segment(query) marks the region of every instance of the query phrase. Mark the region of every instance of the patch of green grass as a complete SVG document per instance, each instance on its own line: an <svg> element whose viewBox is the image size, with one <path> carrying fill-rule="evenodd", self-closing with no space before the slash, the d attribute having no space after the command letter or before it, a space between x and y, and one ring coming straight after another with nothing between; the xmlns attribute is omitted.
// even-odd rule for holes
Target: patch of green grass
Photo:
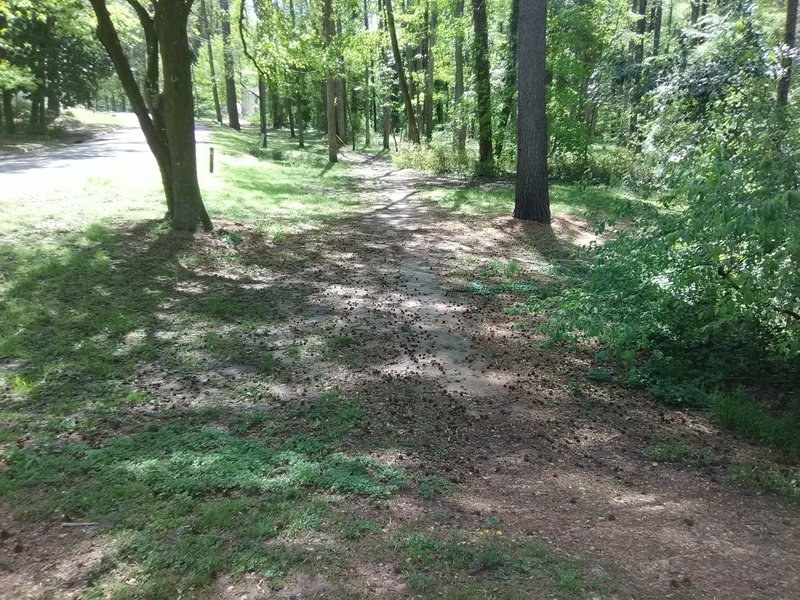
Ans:
<svg viewBox="0 0 800 600"><path fill-rule="evenodd" d="M452 482L437 476L427 476L418 480L417 485L417 489L420 496L427 500L432 500L442 495L449 494L455 491L456 487Z"/></svg>
<svg viewBox="0 0 800 600"><path fill-rule="evenodd" d="M738 394L720 394L713 395L710 405L711 414L715 421L725 428L737 431L749 439L760 444L776 447L795 457L800 456L800 404L788 407L785 411L778 413L772 412L761 406L754 399Z"/></svg>
<svg viewBox="0 0 800 600"><path fill-rule="evenodd" d="M668 440L664 441L655 441L650 443L645 446L644 453L647 458L654 461L672 463L686 463L692 461L703 461L709 458L708 450L701 448L692 448L680 440Z"/></svg>
<svg viewBox="0 0 800 600"><path fill-rule="evenodd" d="M729 471L729 477L731 481L739 485L760 491L777 494L794 502L800 502L800 471L796 468L791 469L781 468L774 464L749 462L741 462L732 465Z"/></svg>
<svg viewBox="0 0 800 600"><path fill-rule="evenodd" d="M382 530L379 524L370 520L356 518L354 519L346 520L340 527L340 534L344 539L351 540L357 540L369 534L379 533Z"/></svg>
<svg viewBox="0 0 800 600"><path fill-rule="evenodd" d="M327 502L316 495L321 492L386 498L403 486L403 472L367 456L348 456L319 445L311 452L291 440L242 438L217 428L169 425L148 427L138 434L108 438L99 449L82 443L57 444L38 451L12 448L5 456L7 468L0 480L0 496L29 518L47 519L54 514L67 514L73 519L99 522L106 532L119 539L111 564L139 569L152 581L173 581L176 587L206 586L218 572L241 573L254 570L282 574L306 556L306 551L289 549L281 540L300 531L320 528L328 509ZM263 413L255 413L237 421L232 430L251 430L269 420ZM278 540L274 545L264 545L271 538Z"/></svg>
<svg viewBox="0 0 800 600"><path fill-rule="evenodd" d="M551 212L555 215L561 215L581 218L600 229L626 219L658 214L659 209L656 203L639 197L630 191L602 186L590 186L583 189L575 186L563 185L551 185ZM503 185L494 184L489 188L477 186L458 189L440 189L429 192L425 195L442 209L464 215L507 215L513 211L514 201L514 191L513 184Z"/></svg>
<svg viewBox="0 0 800 600"><path fill-rule="evenodd" d="M458 530L445 539L417 532L399 531L388 542L389 547L399 555L407 585L414 591L429 597L455 597L480 598L491 592L502 592L502 597L515 597L533 589L539 590L546 597L582 598L591 593L608 593L614 584L610 577L599 577L586 573L582 565L560 557L548 548L538 542L509 539L502 531L482 530L473 535Z"/></svg>

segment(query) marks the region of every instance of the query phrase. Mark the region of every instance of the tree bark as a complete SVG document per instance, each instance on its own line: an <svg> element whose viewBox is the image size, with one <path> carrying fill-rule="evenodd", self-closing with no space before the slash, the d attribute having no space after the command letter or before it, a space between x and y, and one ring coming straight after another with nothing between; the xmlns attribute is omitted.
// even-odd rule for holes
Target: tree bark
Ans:
<svg viewBox="0 0 800 600"><path fill-rule="evenodd" d="M370 90L370 67L366 65L364 72L364 111L365 133L365 146L369 147L371 143L371 129L370 117L371 99L372 101ZM369 32L369 17L367 0L364 0L364 23L365 31Z"/></svg>
<svg viewBox="0 0 800 600"><path fill-rule="evenodd" d="M228 115L228 126L238 131L241 129L239 121L236 87L233 49L230 39L231 28L229 10L229 0L219 0L219 4L222 14L222 36L223 40L226 96L226 104Z"/></svg>
<svg viewBox="0 0 800 600"><path fill-rule="evenodd" d="M217 84L216 73L211 40L211 30L205 0L200 0L199 18L201 30L201 35L205 38L207 49L210 74L211 80L212 94L214 105L216 122L222 124L222 119L221 106Z"/></svg>
<svg viewBox="0 0 800 600"><path fill-rule="evenodd" d="M197 177L191 68L192 59L187 32L187 23L192 3L179 0L160 0L157 5L154 20L160 42L159 46L163 69L163 79L164 119L171 163L173 198L173 225L177 230L193 231L199 221L207 231L212 229L212 224L203 203Z"/></svg>
<svg viewBox="0 0 800 600"><path fill-rule="evenodd" d="M391 0L385 0L387 23L389 30L394 59L402 95L403 95L404 105L408 123L408 136L410 141L415 144L419 144L420 140L416 118L410 92L403 65L397 37Z"/></svg>
<svg viewBox="0 0 800 600"><path fill-rule="evenodd" d="M338 141L336 135L335 88L334 79L330 63L332 58L327 55L325 66L325 106L329 162L334 163L338 162ZM335 31L332 15L332 0L323 0L323 25L324 45L327 53L329 51Z"/></svg>
<svg viewBox="0 0 800 600"><path fill-rule="evenodd" d="M790 51L794 49L796 44L796 33L798 14L798 0L787 0L787 5L785 29L783 43L786 50ZM778 106L786 106L788 102L788 98L791 82L792 56L787 52L781 59L782 72L777 87L776 102Z"/></svg>
<svg viewBox="0 0 800 600"><path fill-rule="evenodd" d="M488 48L488 31L486 5L486 0L472 0L473 10L475 72L475 82L479 143L479 163L485 171L490 171L493 159L492 146L492 134L491 93L490 70Z"/></svg>
<svg viewBox="0 0 800 600"><path fill-rule="evenodd" d="M515 106L514 99L516 93L517 75L518 27L519 6L520 0L512 0L511 14L509 24L508 45L502 95L501 99L502 103L495 147L495 157L501 158L510 115Z"/></svg>
<svg viewBox="0 0 800 600"><path fill-rule="evenodd" d="M546 110L546 30L547 0L523 0L520 5L519 18L519 73L517 149L517 164L514 217L519 219L535 221L550 224L549 193L547 163L548 140Z"/></svg>
<svg viewBox="0 0 800 600"><path fill-rule="evenodd" d="M464 90L464 56L463 47L464 37L462 28L460 22L457 26L454 43L455 80L454 87L454 103L453 107L454 123L455 127L454 132L454 141L457 151L461 154L465 153L466 135L467 135L466 120L462 110L462 105ZM463 16L464 4L464 0L457 0L456 5L456 18L460 20Z"/></svg>

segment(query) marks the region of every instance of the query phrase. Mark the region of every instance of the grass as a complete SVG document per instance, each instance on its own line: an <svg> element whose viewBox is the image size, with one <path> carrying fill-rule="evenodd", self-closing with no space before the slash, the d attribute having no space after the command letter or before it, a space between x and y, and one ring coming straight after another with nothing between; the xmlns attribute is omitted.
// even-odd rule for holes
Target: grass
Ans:
<svg viewBox="0 0 800 600"><path fill-rule="evenodd" d="M708 460L709 456L709 451L705 448L694 448L679 440L666 440L664 441L654 441L647 444L644 450L645 457L654 461L668 463L676 463L681 464L696 461L703 462Z"/></svg>
<svg viewBox="0 0 800 600"><path fill-rule="evenodd" d="M561 557L545 546L537 542L510 538L502 531L493 526L475 531L456 530L444 537L413 531L398 531L388 542L389 547L402 556L403 575L410 592L425 597L443 597L474 598L499 597L505 598L524 597L535 589L542 597L583 598L591 594L607 594L613 586L613 579L601 569L595 569L593 573L604 573L599 576L590 572L585 565Z"/></svg>

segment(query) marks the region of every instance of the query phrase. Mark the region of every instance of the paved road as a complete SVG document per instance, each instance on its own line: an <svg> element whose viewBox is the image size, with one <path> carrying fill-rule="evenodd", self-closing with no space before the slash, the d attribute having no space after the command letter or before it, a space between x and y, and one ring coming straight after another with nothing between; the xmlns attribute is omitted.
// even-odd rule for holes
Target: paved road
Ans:
<svg viewBox="0 0 800 600"><path fill-rule="evenodd" d="M134 114L119 114L120 128L91 141L64 148L49 150L8 158L0 158L0 197L9 194L17 198L22 197L60 195L77 187L81 187L91 180L109 178L132 181L141 184L158 177L157 165L149 150Z"/></svg>
<svg viewBox="0 0 800 600"><path fill-rule="evenodd" d="M23 198L62 197L70 192L81 189L88 183L107 182L114 185L142 189L160 186L157 165L147 145L134 114L121 112L118 116L121 125L115 130L91 141L64 148L48 150L14 157L0 157L0 198ZM198 131L198 140L204 139L204 131Z"/></svg>

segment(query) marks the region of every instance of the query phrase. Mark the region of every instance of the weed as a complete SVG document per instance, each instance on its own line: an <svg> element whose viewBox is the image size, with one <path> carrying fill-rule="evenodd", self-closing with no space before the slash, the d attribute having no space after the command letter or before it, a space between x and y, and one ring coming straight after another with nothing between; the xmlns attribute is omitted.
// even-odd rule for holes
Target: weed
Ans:
<svg viewBox="0 0 800 600"><path fill-rule="evenodd" d="M650 460L669 463L684 463L692 461L707 461L709 458L709 453L707 449L701 448L692 448L680 440L666 440L668 441L651 442L645 447L644 452L645 456Z"/></svg>

